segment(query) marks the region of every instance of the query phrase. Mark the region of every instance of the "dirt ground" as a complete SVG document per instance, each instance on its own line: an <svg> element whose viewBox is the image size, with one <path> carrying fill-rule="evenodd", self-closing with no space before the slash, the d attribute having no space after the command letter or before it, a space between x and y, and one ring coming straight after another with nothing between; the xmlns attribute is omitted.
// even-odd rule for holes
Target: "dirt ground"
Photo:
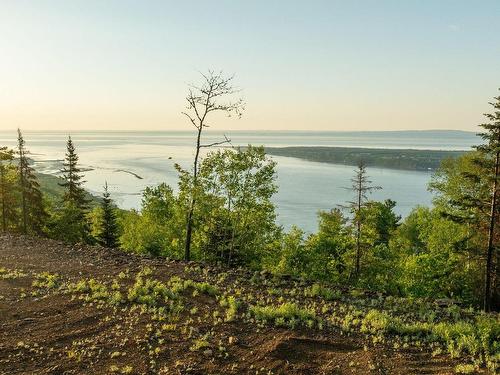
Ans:
<svg viewBox="0 0 500 375"><path fill-rule="evenodd" d="M123 271L133 274L146 265L154 270L154 276L161 280L167 280L175 275L200 281L205 277L211 280L217 277L217 270L212 266L134 256L120 251L80 245L67 246L55 241L29 237L6 235L0 237L0 268L19 271L11 277L0 279L0 374L96 374L119 373L148 374L423 374L452 374L455 363L444 355L432 356L429 351L413 349L394 349L388 344L373 345L362 335L345 335L332 329L319 330L302 328L294 330L257 325L241 319L214 325L205 317L219 308L218 301L207 296L186 299L185 308L176 324L180 329L165 330L160 340L154 333L161 322L151 320L148 314L122 306L117 308L88 303L58 290L32 295L33 281L41 272L57 273L66 283L89 277L109 282ZM236 270L225 281L230 289L237 278L243 286L251 274L244 270ZM193 351L193 339L209 332L210 346ZM185 271L196 267L196 271Z"/></svg>

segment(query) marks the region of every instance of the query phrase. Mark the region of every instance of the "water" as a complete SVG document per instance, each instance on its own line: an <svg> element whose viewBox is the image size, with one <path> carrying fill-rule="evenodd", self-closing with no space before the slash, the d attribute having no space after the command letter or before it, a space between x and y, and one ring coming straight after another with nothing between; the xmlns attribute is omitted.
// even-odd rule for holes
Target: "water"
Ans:
<svg viewBox="0 0 500 375"><path fill-rule="evenodd" d="M173 166L175 162L189 169L193 156L194 133L190 132L73 132L71 135L75 143L82 167L93 169L85 173L85 187L95 194L101 194L103 184L107 181L113 198L121 208L140 208L141 191L147 186L165 182L175 188L177 184L177 174ZM352 193L345 189L349 184L355 167L349 166L311 162L293 158L274 156L277 166L279 191L274 198L278 214L278 222L287 229L295 224L307 231L314 231L317 227L317 211L331 208L352 199ZM477 139L473 133L436 131L428 132L233 132L226 133L231 137L232 145L303 146L328 146L465 150L476 143ZM391 199L397 202L396 211L405 217L415 205L430 205L432 197L426 188L432 173L370 168L368 172L374 184L384 188L373 193L371 197L378 200ZM55 160L63 160L67 135L63 132L24 132L24 138L40 172L58 174ZM0 145L15 146L15 132L0 132ZM221 140L222 132L210 132L204 138L204 142L209 143Z"/></svg>

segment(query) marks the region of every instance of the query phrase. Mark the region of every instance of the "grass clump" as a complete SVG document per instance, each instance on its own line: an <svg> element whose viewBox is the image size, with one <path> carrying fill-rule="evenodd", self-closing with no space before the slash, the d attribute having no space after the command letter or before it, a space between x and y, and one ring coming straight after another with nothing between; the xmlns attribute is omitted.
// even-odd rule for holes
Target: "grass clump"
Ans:
<svg viewBox="0 0 500 375"><path fill-rule="evenodd" d="M381 336L389 334L414 338L418 337L429 343L443 344L452 358L467 356L471 358L476 367L485 365L494 373L499 369L500 359L500 324L498 317L479 315L470 320L444 321L438 323L422 322L404 322L399 318L378 310L372 309L364 316L361 322L361 332ZM465 364L463 369L469 368Z"/></svg>
<svg viewBox="0 0 500 375"><path fill-rule="evenodd" d="M143 278L141 273L139 273L133 286L128 289L127 299L131 302L146 305L150 307L156 307L162 302L168 302L169 300L176 299L177 295L164 284L157 280L146 278L148 279Z"/></svg>
<svg viewBox="0 0 500 375"><path fill-rule="evenodd" d="M473 359L475 364L480 365L485 364L494 374L500 367L500 323L498 317L483 315L479 315L472 321L462 321L451 323L442 322L437 324L432 327L432 334L439 340L445 344L449 352L452 357L459 357L463 355L470 355Z"/></svg>
<svg viewBox="0 0 500 375"><path fill-rule="evenodd" d="M304 325L310 327L314 326L318 319L312 310L302 308L294 303L284 303L279 306L251 306L249 312L254 316L256 320L264 322L270 322L277 326L287 326L293 328L299 325Z"/></svg>
<svg viewBox="0 0 500 375"><path fill-rule="evenodd" d="M28 275L21 270L13 269L15 270L10 270L3 267L0 267L0 279L15 279L27 276Z"/></svg>
<svg viewBox="0 0 500 375"><path fill-rule="evenodd" d="M193 280L187 279L189 280L184 280L177 276L173 276L170 280L168 284L171 290L175 293L181 293L189 289L193 289L193 295L195 296L200 293L211 296L216 296L220 294L220 292L218 288L206 282L197 282Z"/></svg>
<svg viewBox="0 0 500 375"><path fill-rule="evenodd" d="M204 338L206 337L194 340L193 345L191 345L190 350L191 351L198 351L205 348L209 348L210 346L210 344L206 338Z"/></svg>
<svg viewBox="0 0 500 375"><path fill-rule="evenodd" d="M69 284L67 288L69 292L76 293L80 293L84 294L83 299L86 302L92 302L107 301L110 295L107 286L103 283L92 278L88 280L81 280L76 283Z"/></svg>
<svg viewBox="0 0 500 375"><path fill-rule="evenodd" d="M383 334L390 331L392 327L391 321L391 317L387 313L372 309L366 315L361 322L361 332L365 333L378 334Z"/></svg>
<svg viewBox="0 0 500 375"><path fill-rule="evenodd" d="M32 284L34 287L42 289L54 289L60 286L61 282L60 277L57 273L53 274L48 272L44 272L37 275L36 275L35 279Z"/></svg>
<svg viewBox="0 0 500 375"><path fill-rule="evenodd" d="M303 294L307 297L319 297L327 301L331 301L340 299L341 295L341 291L336 291L329 288L327 288L317 283L315 283L310 287L305 289Z"/></svg>
<svg viewBox="0 0 500 375"><path fill-rule="evenodd" d="M460 364L455 367L455 373L460 374L476 374L478 369L475 365L471 364Z"/></svg>
<svg viewBox="0 0 500 375"><path fill-rule="evenodd" d="M206 282L198 282L191 280L185 280L184 283L184 288L187 289L191 287L192 288L197 292L203 294L211 296L215 296L219 294L220 293L217 287L213 286L210 284Z"/></svg>
<svg viewBox="0 0 500 375"><path fill-rule="evenodd" d="M238 310L241 304L241 302L237 300L234 296L230 296L226 297L222 297L219 302L220 306L226 308L226 313L225 320L226 322L230 322L235 320L237 316Z"/></svg>

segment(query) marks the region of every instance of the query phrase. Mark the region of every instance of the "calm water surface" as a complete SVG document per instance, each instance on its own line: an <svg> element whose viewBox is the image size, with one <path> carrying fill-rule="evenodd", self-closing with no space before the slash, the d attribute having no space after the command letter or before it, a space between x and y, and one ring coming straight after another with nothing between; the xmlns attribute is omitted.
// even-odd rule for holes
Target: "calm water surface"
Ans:
<svg viewBox="0 0 500 375"><path fill-rule="evenodd" d="M173 164L178 163L185 167L189 167L193 157L194 134L189 132L72 132L82 167L93 169L85 173L86 188L96 194L101 194L104 181L108 182L112 196L121 208L140 208L141 191L147 186L165 182L176 188L177 176ZM318 210L326 210L352 199L351 194L345 187L349 186L354 167L304 161L299 159L276 156L279 190L274 199L277 206L279 223L288 228L294 224L308 231L316 230L316 218ZM478 141L472 132L431 132L232 132L228 132L234 145L301 146L328 146L466 150ZM432 197L426 188L432 173L370 168L369 174L374 183L384 188L371 194L373 199L381 200L390 198L397 202L397 213L406 216L415 205L430 205ZM58 171L53 162L64 157L67 134L62 132L25 132L24 136L29 150L36 161L36 168L42 172L56 174ZM15 132L0 132L0 145L15 146ZM207 144L221 139L223 133L206 134L204 139ZM133 174L139 175L143 179L138 179Z"/></svg>

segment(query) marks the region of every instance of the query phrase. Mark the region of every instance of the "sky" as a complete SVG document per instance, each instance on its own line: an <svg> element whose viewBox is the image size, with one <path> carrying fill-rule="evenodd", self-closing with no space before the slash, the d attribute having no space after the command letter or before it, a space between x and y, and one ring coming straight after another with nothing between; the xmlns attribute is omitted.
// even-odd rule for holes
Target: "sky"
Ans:
<svg viewBox="0 0 500 375"><path fill-rule="evenodd" d="M273 130L376 130L453 129L475 131L490 108L488 102L500 92L500 1L421 0L282 1L264 0L242 1L64 0L0 0L0 131L20 128L27 130L182 130L191 127L182 115L189 83L200 82L200 73L211 69L235 76L234 81L246 103L246 111L241 119L217 118L212 121L212 129Z"/></svg>

